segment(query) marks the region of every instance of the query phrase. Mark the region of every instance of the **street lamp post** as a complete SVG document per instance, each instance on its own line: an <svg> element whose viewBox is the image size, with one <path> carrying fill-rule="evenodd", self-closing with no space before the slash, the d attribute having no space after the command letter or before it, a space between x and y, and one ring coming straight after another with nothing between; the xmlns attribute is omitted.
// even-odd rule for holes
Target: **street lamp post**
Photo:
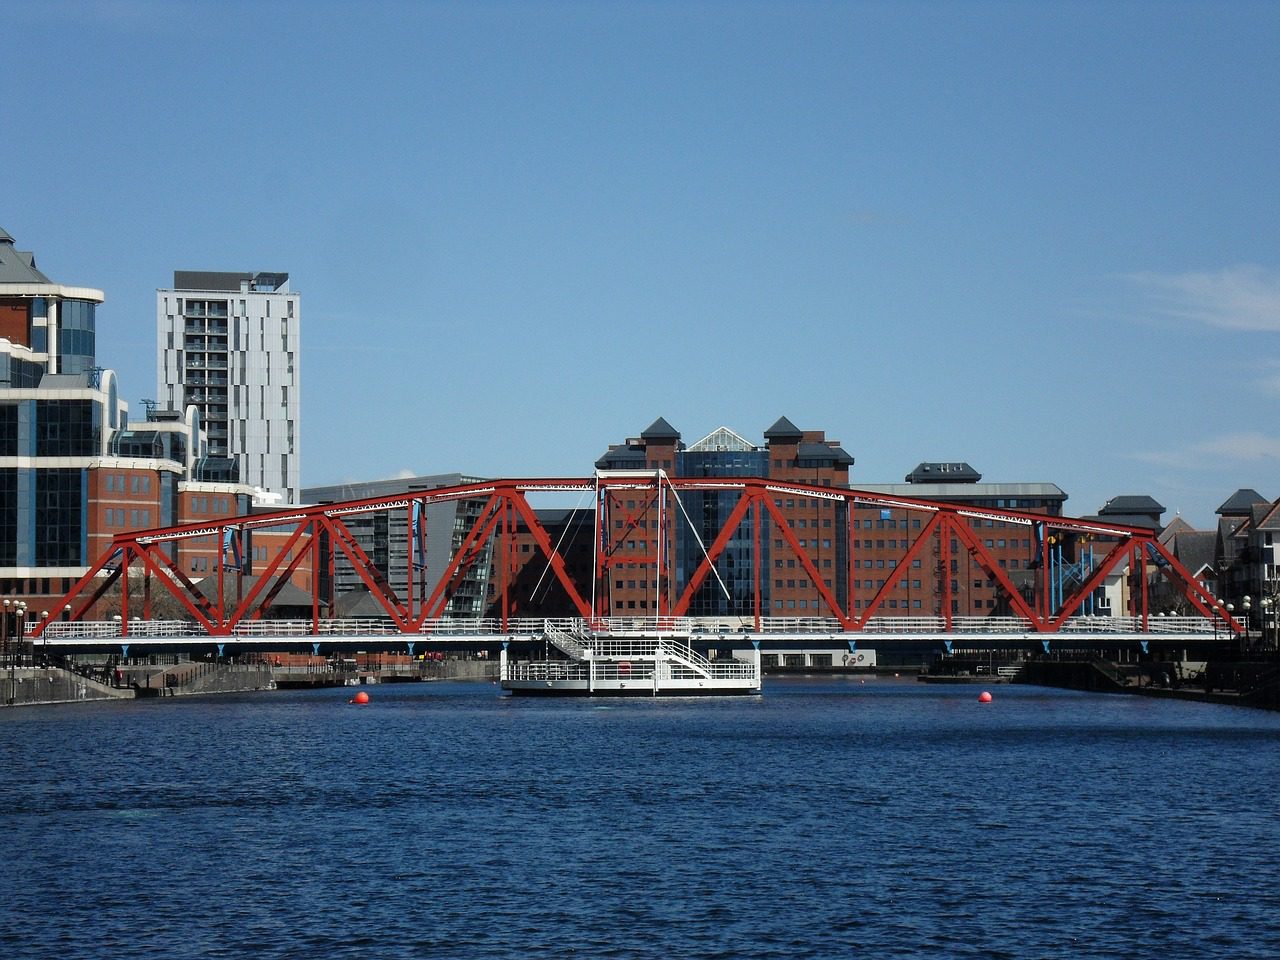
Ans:
<svg viewBox="0 0 1280 960"><path fill-rule="evenodd" d="M12 630L9 636L8 650L9 668L9 694L7 700L7 704L14 705L16 701L16 667L17 653L21 652L24 633L24 625L26 606L25 601L16 601L13 607L15 619ZM6 608L10 601L5 601Z"/></svg>
<svg viewBox="0 0 1280 960"><path fill-rule="evenodd" d="M1265 594L1260 601L1261 608L1260 641L1264 650L1269 649L1271 645L1270 638L1274 614L1274 597Z"/></svg>
<svg viewBox="0 0 1280 960"><path fill-rule="evenodd" d="M6 704L13 705L14 701L13 661L9 646L9 638L8 624L11 605L11 601L6 598L3 602L3 614L0 618L0 646L3 650L4 655L9 659L10 671L10 690L6 700Z"/></svg>

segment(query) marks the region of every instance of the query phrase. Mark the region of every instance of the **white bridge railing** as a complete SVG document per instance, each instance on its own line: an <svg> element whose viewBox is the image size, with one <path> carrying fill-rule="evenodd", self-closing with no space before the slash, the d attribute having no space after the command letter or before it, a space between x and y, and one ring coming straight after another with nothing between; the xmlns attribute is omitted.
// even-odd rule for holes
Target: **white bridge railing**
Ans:
<svg viewBox="0 0 1280 960"><path fill-rule="evenodd" d="M388 617L322 618L315 625L311 619L245 621L234 627L227 639L392 636L409 638L550 638L554 641L580 645L589 638L596 649L604 639L653 638L668 634L677 637L759 637L771 635L838 635L847 633L836 618L762 618L758 628L752 618L652 618L518 618L437 619L424 622L416 634L406 634ZM943 617L876 617L853 635L1017 635L1034 633L1034 628L1018 617L952 617L949 626ZM1145 623L1141 617L1079 616L1066 620L1058 634L1095 635L1148 633L1158 635L1211 635L1226 628L1200 616L1150 616ZM44 638L49 642L121 638L124 634L121 621L50 621L45 626ZM127 636L136 640L210 636L208 631L195 621L130 619ZM38 625L29 624L28 635Z"/></svg>

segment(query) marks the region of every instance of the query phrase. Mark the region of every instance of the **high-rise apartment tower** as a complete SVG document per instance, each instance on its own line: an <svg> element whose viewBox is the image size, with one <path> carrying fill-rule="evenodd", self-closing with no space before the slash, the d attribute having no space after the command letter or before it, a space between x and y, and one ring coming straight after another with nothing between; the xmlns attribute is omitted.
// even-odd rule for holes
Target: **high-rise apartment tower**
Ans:
<svg viewBox="0 0 1280 960"><path fill-rule="evenodd" d="M300 294L290 290L288 274L175 271L173 288L157 290L158 399L162 405L178 409L196 405L207 433L210 458L226 458L227 481L246 483L279 495L285 503L298 503L300 483Z"/></svg>

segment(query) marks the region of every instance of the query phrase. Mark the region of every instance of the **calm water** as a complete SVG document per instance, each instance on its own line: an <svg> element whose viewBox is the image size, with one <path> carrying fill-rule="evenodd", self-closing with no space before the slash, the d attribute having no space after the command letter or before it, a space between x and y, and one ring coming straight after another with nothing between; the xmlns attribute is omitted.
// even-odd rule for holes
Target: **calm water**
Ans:
<svg viewBox="0 0 1280 960"><path fill-rule="evenodd" d="M933 687L907 681L769 680L764 697L750 700L572 701L502 699L488 683L375 686L370 707L347 706L347 690L22 709L1 712L0 954L9 957L773 957L882 956L1274 958L1280 947L1280 715L1236 708L997 686L995 704L979 706L976 687Z"/></svg>

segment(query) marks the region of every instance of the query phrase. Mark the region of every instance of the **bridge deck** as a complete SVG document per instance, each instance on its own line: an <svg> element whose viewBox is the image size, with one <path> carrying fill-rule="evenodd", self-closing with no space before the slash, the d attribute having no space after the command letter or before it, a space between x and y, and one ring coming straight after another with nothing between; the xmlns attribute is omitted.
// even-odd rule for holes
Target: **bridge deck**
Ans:
<svg viewBox="0 0 1280 960"><path fill-rule="evenodd" d="M690 638L695 645L724 646L758 642L763 646L800 643L838 648L885 646L901 643L930 643L961 648L1041 644L1089 646L1133 642L1182 645L1228 638L1225 631L1214 631L1212 622L1201 617L1132 618L1128 617L1083 617L1070 620L1057 632L1037 632L1017 618L953 618L948 629L941 617L875 618L860 629L846 630L833 619L764 618L758 623L736 618L624 618L591 622L573 619L469 620L428 620L417 633L404 633L389 619L262 620L239 623L222 635L213 633L190 621L82 621L50 622L35 642L46 649L171 646L175 647L211 644L244 648L365 647L372 649L401 646L492 646L507 642L539 642L556 633L617 637L672 636Z"/></svg>

